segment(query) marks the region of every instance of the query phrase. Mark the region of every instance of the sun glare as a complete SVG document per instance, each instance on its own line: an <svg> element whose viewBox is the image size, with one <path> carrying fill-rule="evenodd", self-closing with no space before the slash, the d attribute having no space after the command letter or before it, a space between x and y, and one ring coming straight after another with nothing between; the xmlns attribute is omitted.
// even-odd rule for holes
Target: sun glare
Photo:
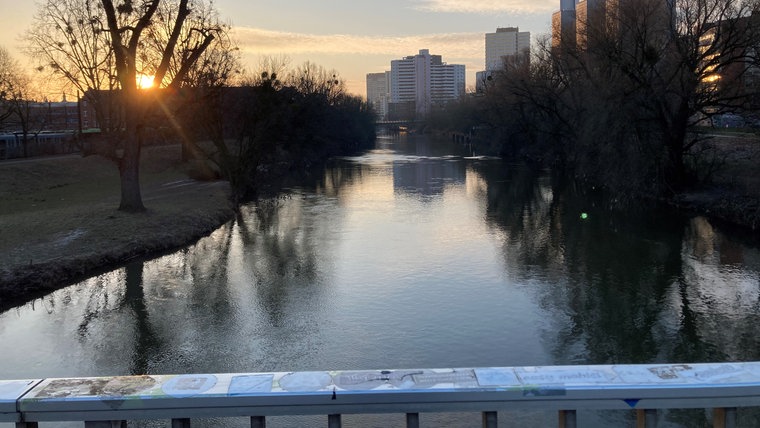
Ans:
<svg viewBox="0 0 760 428"><path fill-rule="evenodd" d="M153 80L154 80L154 76L140 74L137 78L137 85L139 89L150 89L154 87Z"/></svg>

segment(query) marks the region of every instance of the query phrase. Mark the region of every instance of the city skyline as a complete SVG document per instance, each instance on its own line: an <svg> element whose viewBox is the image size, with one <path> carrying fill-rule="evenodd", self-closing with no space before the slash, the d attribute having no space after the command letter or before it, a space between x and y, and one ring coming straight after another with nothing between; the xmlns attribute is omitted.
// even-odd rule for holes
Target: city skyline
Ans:
<svg viewBox="0 0 760 428"><path fill-rule="evenodd" d="M457 2L450 0L391 0L382 3L336 0L326 3L295 0L288 4L286 16L281 6L267 1L253 7L240 0L216 0L215 4L223 20L231 23L242 52L245 69L256 71L262 56L283 56L289 57L292 68L308 61L336 71L346 82L350 92L366 96L366 74L385 71L391 60L425 49L442 54L450 63L465 64L467 72L467 87L474 86L475 72L483 69L484 55L484 34L500 27L518 26L533 36L551 33L551 13L559 8L559 0L518 1L514 0L475 0L468 2ZM34 2L16 2L0 0L0 7L4 12L0 18L0 46L4 46L23 67L29 65L28 60L21 52L19 38L29 26L37 9Z"/></svg>

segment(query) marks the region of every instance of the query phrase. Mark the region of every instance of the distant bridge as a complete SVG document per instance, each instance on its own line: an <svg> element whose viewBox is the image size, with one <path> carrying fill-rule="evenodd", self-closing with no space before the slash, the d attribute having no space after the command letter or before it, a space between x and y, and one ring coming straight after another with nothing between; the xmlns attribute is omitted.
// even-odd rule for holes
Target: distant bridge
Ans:
<svg viewBox="0 0 760 428"><path fill-rule="evenodd" d="M422 120L386 120L384 121L376 121L375 124L379 126L387 125L390 126L396 125L400 126L407 125L411 125L424 123L424 121Z"/></svg>
<svg viewBox="0 0 760 428"><path fill-rule="evenodd" d="M398 132L402 130L415 128L419 125L425 124L423 120L386 120L384 121L376 121L375 125L377 129L382 129L386 130L390 132Z"/></svg>

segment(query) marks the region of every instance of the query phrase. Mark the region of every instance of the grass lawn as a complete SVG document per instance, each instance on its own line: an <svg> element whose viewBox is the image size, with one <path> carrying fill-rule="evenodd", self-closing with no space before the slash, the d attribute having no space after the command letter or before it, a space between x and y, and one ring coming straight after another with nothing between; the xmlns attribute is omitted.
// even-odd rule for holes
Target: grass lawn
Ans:
<svg viewBox="0 0 760 428"><path fill-rule="evenodd" d="M0 162L0 255L3 261L0 271L0 308L65 284L99 268L121 262L131 258L188 244L208 233L233 216L234 211L229 199L229 187L225 181L200 182L187 179L187 165L181 163L179 146L145 148L141 168L141 181L146 213L128 214L117 211L120 195L118 171L113 163L101 157L65 156L27 160Z"/></svg>

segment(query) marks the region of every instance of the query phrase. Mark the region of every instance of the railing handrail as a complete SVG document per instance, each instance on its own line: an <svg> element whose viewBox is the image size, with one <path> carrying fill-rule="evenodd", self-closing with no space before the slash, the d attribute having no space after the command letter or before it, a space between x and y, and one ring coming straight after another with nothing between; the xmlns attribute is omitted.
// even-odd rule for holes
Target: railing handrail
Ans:
<svg viewBox="0 0 760 428"><path fill-rule="evenodd" d="M334 371L164 375L35 379L0 382L0 422L88 421L240 416L325 415L383 413L412 413L469 411L484 412L525 409L568 410L593 409L634 409L703 408L760 406L760 362L730 363L562 366Z"/></svg>

